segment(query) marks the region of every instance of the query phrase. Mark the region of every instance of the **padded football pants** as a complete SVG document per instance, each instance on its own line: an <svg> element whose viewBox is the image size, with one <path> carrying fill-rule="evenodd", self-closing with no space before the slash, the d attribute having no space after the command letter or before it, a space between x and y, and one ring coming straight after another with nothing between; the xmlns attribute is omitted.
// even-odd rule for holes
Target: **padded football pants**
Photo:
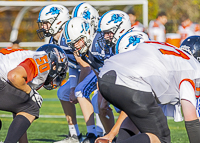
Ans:
<svg viewBox="0 0 200 143"><path fill-rule="evenodd" d="M142 134L143 133L150 133L154 134L159 138L162 143L170 143L170 131L168 127L167 120L162 111L162 110L157 104L154 97L151 92L146 92L132 89L124 86L118 85L115 84L116 78L116 72L112 70L106 73L101 78L100 77L98 82L100 91L103 97L112 104L126 113L136 126Z"/></svg>

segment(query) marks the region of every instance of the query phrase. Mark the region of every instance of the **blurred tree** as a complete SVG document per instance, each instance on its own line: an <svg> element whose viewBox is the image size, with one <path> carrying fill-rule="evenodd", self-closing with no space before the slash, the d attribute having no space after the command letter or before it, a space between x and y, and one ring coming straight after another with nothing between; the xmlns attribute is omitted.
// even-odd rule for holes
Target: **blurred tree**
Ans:
<svg viewBox="0 0 200 143"><path fill-rule="evenodd" d="M149 21L155 19L160 10L160 7L158 1L161 1L159 0L149 0L148 3L148 17Z"/></svg>
<svg viewBox="0 0 200 143"><path fill-rule="evenodd" d="M152 18L152 16L156 16L151 12L154 11L150 9L158 9L158 11L165 11L167 14L168 18L168 22L166 26L166 29L168 33L171 32L176 32L179 24L180 24L180 22L179 20L181 16L183 13L187 13L192 21L200 24L200 1L198 0L161 0L157 1L153 0L149 0L149 20L153 19Z"/></svg>
<svg viewBox="0 0 200 143"><path fill-rule="evenodd" d="M168 18L168 22L166 25L166 32L168 33L172 32L176 32L179 24L180 24L179 20L182 13L187 13L192 21L200 24L200 0L152 0L148 0L148 19L149 21L156 18L157 14L161 11L165 11L167 14ZM20 41L40 41L36 34L37 26L37 19L39 12L40 11L34 12L30 10L30 11L27 12L23 18L19 31L19 33L18 37ZM13 23L20 9L15 7L11 8L13 9L2 11L0 11L0 41L3 42L8 42L10 37L10 33L12 28ZM142 5L136 5L132 7L136 13L137 18L141 23L143 20L143 16ZM125 6L110 6L109 8L104 6L102 10L102 7L95 7L100 11L100 15L111 9L117 9L124 10ZM57 0L49 0L52 1L59 1ZM61 1L67 1L65 0L58 0ZM32 1L37 1L35 0L29 0ZM22 1L20 0L15 0L18 1ZM22 0L25 1L29 1L27 0ZM10 0L8 1L12 1L14 0ZM72 6L71 9L73 9ZM44 1L46 0L41 0Z"/></svg>

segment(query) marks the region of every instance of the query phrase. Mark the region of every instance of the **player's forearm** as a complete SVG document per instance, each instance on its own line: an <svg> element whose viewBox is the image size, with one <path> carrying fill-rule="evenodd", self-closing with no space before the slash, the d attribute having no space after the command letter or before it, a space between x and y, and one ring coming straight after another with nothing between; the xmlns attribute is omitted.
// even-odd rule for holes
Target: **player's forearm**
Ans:
<svg viewBox="0 0 200 143"><path fill-rule="evenodd" d="M124 120L127 116L128 115L124 112L122 110L115 124L109 133L110 134L112 134L112 136L116 136L118 133L121 125Z"/></svg>

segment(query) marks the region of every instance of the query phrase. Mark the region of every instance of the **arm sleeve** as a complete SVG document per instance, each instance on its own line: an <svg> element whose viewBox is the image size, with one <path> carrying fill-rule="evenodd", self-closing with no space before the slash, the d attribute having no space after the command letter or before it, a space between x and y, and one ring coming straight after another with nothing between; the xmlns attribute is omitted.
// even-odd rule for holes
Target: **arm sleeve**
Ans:
<svg viewBox="0 0 200 143"><path fill-rule="evenodd" d="M27 83L31 81L32 81L32 79L38 75L37 67L35 61L33 59L29 58L27 58L27 59L20 63L19 66L25 67L23 68L26 70L27 74L27 82L26 80Z"/></svg>
<svg viewBox="0 0 200 143"><path fill-rule="evenodd" d="M183 81L180 85L180 100L183 99L190 101L196 108L196 101L195 90L192 84L190 83L192 82L187 81Z"/></svg>

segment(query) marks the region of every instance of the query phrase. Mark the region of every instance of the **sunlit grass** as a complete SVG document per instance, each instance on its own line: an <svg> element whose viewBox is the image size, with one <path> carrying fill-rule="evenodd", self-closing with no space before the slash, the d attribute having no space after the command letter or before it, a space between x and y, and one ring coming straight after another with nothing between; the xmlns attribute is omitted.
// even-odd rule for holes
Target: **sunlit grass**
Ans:
<svg viewBox="0 0 200 143"><path fill-rule="evenodd" d="M49 142L51 143L58 140L64 139L66 137L64 136L68 134L68 125L65 117L63 111L62 107L59 100L58 99L56 94L57 90L48 91L43 89L39 90L39 92L43 97L44 99L42 107L40 111L41 118L40 118L33 122L33 123L28 130L28 138L30 143L34 143ZM185 128L184 122L175 122L171 119L169 119L168 122L171 133L171 142L174 143L189 143L189 142ZM2 129L0 132L0 141L2 141L5 139L9 126L12 121L12 114L8 112L0 111L0 117L2 121L3 124ZM84 119L82 118L77 118L80 132L84 135L86 134L86 125ZM80 117L82 116L82 113L79 104L76 104L77 114ZM58 118L46 118L41 115L56 116L60 117ZM118 113L114 112L114 116L118 116ZM7 116L2 118L2 114Z"/></svg>

